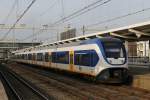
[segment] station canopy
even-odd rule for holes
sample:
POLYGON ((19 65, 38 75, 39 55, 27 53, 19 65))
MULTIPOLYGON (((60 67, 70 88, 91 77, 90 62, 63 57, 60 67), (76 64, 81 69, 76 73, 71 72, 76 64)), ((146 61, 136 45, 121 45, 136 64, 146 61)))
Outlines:
MULTIPOLYGON (((29 51, 33 49, 35 50, 40 49, 43 47, 47 47, 56 45, 60 45, 66 43, 74 42, 76 41, 80 41, 88 39, 91 39, 97 37, 101 37, 110 36, 118 38, 129 41, 141 41, 150 40, 150 21, 145 21, 147 22, 139 23, 135 24, 126 26, 124 27, 117 28, 108 30, 95 33, 85 35, 77 37, 64 40, 61 40, 56 42, 43 44, 38 46, 27 48, 22 50, 18 50, 21 52, 22 51, 29 51)), ((18 52, 17 50, 16 52, 18 52)))
POLYGON ((150 40, 150 21, 146 21, 146 22, 139 23, 130 25, 123 27, 112 29, 108 30, 95 33, 85 35, 69 39, 65 40, 58 41, 53 44, 57 44, 65 42, 80 40, 88 39, 98 37, 103 37, 110 36, 119 38, 129 41, 141 41, 150 40))
MULTIPOLYGON (((103 36, 110 36, 119 38, 129 41, 141 41, 150 40, 150 21, 146 21, 148 22, 139 23, 130 25, 123 27, 112 29, 104 31, 103 31, 96 33, 87 35, 84 37, 89 37, 96 36, 94 37, 103 36)), ((83 37, 85 36, 81 36, 81 38, 83 37)))

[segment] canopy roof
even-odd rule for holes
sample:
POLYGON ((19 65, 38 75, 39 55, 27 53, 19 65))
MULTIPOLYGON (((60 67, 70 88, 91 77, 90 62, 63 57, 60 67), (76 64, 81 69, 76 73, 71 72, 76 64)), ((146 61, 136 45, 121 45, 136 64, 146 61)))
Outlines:
POLYGON ((129 41, 135 41, 146 40, 150 40, 150 21, 146 21, 148 22, 139 23, 127 26, 114 29, 110 29, 110 30, 103 31, 96 33, 89 34, 77 37, 64 40, 58 41, 57 42, 44 44, 37 46, 24 49, 15 51, 16 52, 26 51, 30 51, 31 49, 38 50, 36 49, 41 49, 43 47, 47 47, 61 44, 68 43, 72 42, 85 40, 87 39, 91 39, 97 37, 110 36, 119 38, 129 41))

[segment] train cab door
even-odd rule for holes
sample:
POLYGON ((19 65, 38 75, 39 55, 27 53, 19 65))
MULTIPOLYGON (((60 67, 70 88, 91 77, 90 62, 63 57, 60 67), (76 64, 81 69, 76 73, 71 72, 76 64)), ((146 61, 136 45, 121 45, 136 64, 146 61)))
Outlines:
POLYGON ((73 72, 75 71, 74 64, 74 51, 70 51, 69 57, 70 61, 69 59, 70 63, 69 61, 70 66, 69 67, 70 69, 69 70, 73 72))

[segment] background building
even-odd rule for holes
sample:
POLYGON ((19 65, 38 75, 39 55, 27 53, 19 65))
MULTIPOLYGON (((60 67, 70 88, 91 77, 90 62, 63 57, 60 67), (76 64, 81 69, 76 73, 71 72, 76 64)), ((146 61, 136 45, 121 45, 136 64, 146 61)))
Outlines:
POLYGON ((149 41, 139 41, 141 42, 137 42, 137 56, 144 57, 149 57, 149 41))

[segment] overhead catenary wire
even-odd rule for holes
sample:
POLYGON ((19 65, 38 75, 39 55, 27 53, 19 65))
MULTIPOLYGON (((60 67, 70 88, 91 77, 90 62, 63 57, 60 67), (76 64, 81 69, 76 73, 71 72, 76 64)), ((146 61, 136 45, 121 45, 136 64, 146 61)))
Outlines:
POLYGON ((83 14, 96 8, 107 3, 111 1, 112 0, 108 0, 102 3, 92 7, 76 15, 71 17, 72 18, 70 18, 64 21, 68 21, 79 16, 83 14))
POLYGON ((90 27, 96 26, 102 24, 111 22, 117 20, 124 18, 129 16, 138 14, 146 11, 150 10, 150 6, 149 8, 146 8, 133 12, 123 15, 119 16, 109 19, 97 22, 98 23, 94 23, 92 24, 86 25, 87 28, 90 27))
POLYGON ((11 31, 16 25, 23 17, 25 14, 31 7, 35 2, 37 0, 33 0, 29 5, 23 12, 20 16, 12 26, 4 35, 0 40, 1 40, 1 41, 5 39, 11 31))
MULTIPOLYGON (((88 27, 92 27, 98 25, 106 23, 117 20, 123 18, 133 15, 146 11, 150 10, 150 6, 149 8, 145 8, 134 12, 130 13, 120 16, 109 19, 103 21, 93 24, 91 24, 86 26, 86 32, 88 29, 88 27)), ((46 41, 50 39, 52 38, 47 38, 49 39, 43 40, 46 41)), ((79 28, 79 30, 82 30, 82 28, 79 28)), ((89 28, 89 30, 90 30, 90 29, 89 28)))
POLYGON ((51 9, 57 4, 58 0, 55 0, 46 10, 39 14, 40 17, 45 15, 45 14, 49 12, 50 8, 51 9))
POLYGON ((80 9, 65 17, 57 21, 52 24, 49 25, 50 27, 59 23, 62 22, 68 21, 83 14, 92 10, 107 3, 111 1, 112 0, 105 0, 107 1, 103 0, 99 0, 86 6, 80 9), (103 1, 104 1, 104 2, 103 3, 103 1), (101 2, 102 2, 102 3, 101 4, 101 2), (100 4, 99 5, 99 3, 100 3, 100 4))
MULTIPOLYGON (((51 9, 57 4, 58 0, 56 0, 52 3, 51 4, 46 10, 39 14, 40 17, 44 16, 48 11, 49 13, 50 8, 51 9)), ((45 29, 40 29, 39 31, 35 32, 36 35, 40 33, 44 32, 45 29)), ((34 36, 33 33, 32 35, 25 37, 27 38, 25 38, 21 40, 24 41, 34 36)), ((35 20, 37 20, 36 18, 35 20)))
POLYGON ((65 14, 64 5, 64 1, 62 0, 61 1, 62 12, 62 16, 60 17, 64 18, 65 14))
MULTIPOLYGON (((65 22, 67 19, 67 21, 72 19, 75 18, 76 15, 76 17, 81 15, 94 9, 107 3, 111 1, 112 0, 99 0, 97 1, 96 1, 78 10, 65 17, 60 19, 60 20, 57 21, 52 24, 49 25, 49 27, 54 27, 52 26, 61 22, 65 22), (102 2, 103 1, 105 2, 102 2)), ((33 35, 29 36, 23 39, 23 41, 24 41, 32 37, 32 36, 33 35)), ((38 33, 43 32, 43 29, 40 30, 34 34, 40 34, 38 33)))

